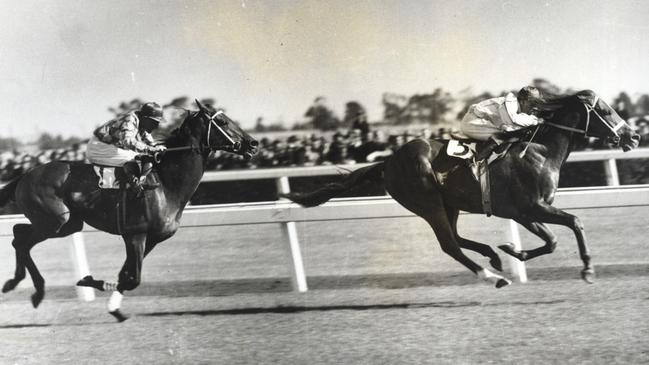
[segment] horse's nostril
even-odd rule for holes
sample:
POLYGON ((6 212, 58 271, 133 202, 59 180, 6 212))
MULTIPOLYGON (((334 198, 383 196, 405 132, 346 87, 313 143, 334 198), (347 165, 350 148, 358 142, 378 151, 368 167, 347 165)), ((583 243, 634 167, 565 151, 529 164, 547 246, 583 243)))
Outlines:
POLYGON ((259 144, 260 143, 256 140, 252 140, 249 142, 249 146, 252 147, 257 147, 259 144))

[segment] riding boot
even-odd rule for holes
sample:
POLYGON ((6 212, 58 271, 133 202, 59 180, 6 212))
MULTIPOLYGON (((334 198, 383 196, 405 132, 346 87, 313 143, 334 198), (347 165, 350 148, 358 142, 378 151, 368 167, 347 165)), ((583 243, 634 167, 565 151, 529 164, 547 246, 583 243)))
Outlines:
POLYGON ((490 137, 485 143, 480 146, 477 151, 475 155, 475 160, 476 162, 484 160, 488 158, 491 154, 500 144, 497 140, 492 137, 490 137))
POLYGON ((140 197, 143 196, 143 192, 144 188, 141 183, 140 176, 140 166, 138 162, 134 160, 126 162, 123 166, 126 177, 127 183, 132 191, 135 193, 136 197, 140 197))
POLYGON ((148 174, 152 171, 153 167, 153 163, 147 159, 143 159, 142 162, 142 170, 140 178, 142 183, 142 187, 146 190, 152 190, 160 186, 160 185, 157 181, 147 182, 147 178, 148 174))

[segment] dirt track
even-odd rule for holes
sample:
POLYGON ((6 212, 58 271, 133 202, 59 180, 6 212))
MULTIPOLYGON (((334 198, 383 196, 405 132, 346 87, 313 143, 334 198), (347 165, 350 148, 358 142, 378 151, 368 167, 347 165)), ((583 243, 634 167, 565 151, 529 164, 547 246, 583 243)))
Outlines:
MULTIPOLYGON (((155 250, 145 262, 143 286, 124 300, 124 309, 136 317, 119 326, 105 312, 105 295, 90 304, 75 301, 68 243, 57 239, 37 247, 33 255, 47 281, 47 295, 40 309, 34 311, 29 304, 30 280, 25 280, 18 291, 0 296, 0 364, 88 363, 107 364, 155 363, 280 364, 509 363, 649 363, 647 340, 649 336, 648 312, 649 258, 645 237, 647 208, 577 211, 584 220, 599 275, 596 285, 587 285, 578 279, 580 264, 571 232, 563 228, 555 229, 560 239, 557 252, 529 263, 530 283, 497 290, 478 283, 472 275, 441 252, 426 224, 416 219, 368 220, 298 225, 310 288, 307 294, 290 293, 283 241, 277 226, 231 227, 220 229, 187 229, 155 250)), ((118 238, 100 234, 86 235, 90 268, 96 277, 113 279, 123 260, 123 247, 118 238)), ((501 221, 464 215, 460 229, 466 236, 496 245, 504 241, 501 221)), ((1 281, 13 274, 13 253, 7 238, 0 244, 1 281)), ((538 240, 526 234, 522 237, 526 248, 538 245, 538 240)), ((481 264, 487 260, 473 255, 481 264)))
POLYGON ((35 312, 26 302, 8 301, 0 304, 4 319, 0 323, 0 335, 3 345, 0 363, 35 364, 89 363, 114 364, 148 363, 281 364, 384 364, 407 363, 415 364, 532 363, 649 363, 649 348, 646 341, 649 331, 648 280, 637 276, 600 279, 594 286, 576 280, 538 281, 497 290, 480 284, 476 285, 382 289, 363 288, 313 291, 306 294, 289 293, 241 294, 219 297, 129 297, 123 309, 136 315, 124 324, 116 324, 103 310, 105 296, 92 303, 81 303, 74 300, 48 300, 35 312))

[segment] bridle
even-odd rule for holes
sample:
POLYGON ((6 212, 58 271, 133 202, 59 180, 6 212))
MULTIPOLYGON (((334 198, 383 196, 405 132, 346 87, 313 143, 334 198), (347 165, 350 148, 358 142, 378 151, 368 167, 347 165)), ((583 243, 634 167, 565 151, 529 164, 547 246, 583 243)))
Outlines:
POLYGON ((240 148, 240 142, 235 142, 232 138, 229 133, 222 128, 221 129, 221 125, 226 125, 230 122, 232 122, 222 110, 219 110, 213 115, 209 118, 208 132, 206 138, 206 145, 210 150, 214 150, 218 149, 223 150, 228 150, 232 151, 240 148), (214 146, 210 146, 210 137, 212 129, 212 126, 214 126, 230 144, 228 145, 214 146), (223 120, 219 119, 222 123, 220 126, 218 122, 214 120, 219 116, 229 120, 223 120))
MULTIPOLYGON (((561 125, 550 122, 544 122, 543 124, 551 126, 560 129, 582 134, 588 137, 593 136, 589 134, 591 115, 591 113, 595 115, 594 119, 600 122, 607 128, 611 131, 613 135, 608 137, 612 139, 619 140, 618 130, 626 124, 626 121, 621 121, 615 126, 610 126, 606 121, 595 108, 595 107, 600 99, 596 94, 592 104, 582 103, 586 110, 586 121, 584 129, 575 128, 561 125)), ((603 100, 601 100, 609 109, 611 107, 603 100)))
POLYGON ((168 148, 163 152, 179 151, 181 150, 196 149, 200 152, 202 152, 206 149, 210 151, 210 152, 220 150, 231 152, 239 149, 241 145, 240 142, 235 142, 228 132, 221 127, 231 122, 222 110, 218 111, 211 116, 201 109, 195 115, 203 112, 208 116, 209 120, 208 128, 205 145, 201 144, 197 147, 192 145, 188 146, 174 147, 168 148), (212 131, 212 125, 230 144, 218 145, 210 145, 210 139, 212 131), (227 120, 222 120, 221 118, 225 118, 227 120))

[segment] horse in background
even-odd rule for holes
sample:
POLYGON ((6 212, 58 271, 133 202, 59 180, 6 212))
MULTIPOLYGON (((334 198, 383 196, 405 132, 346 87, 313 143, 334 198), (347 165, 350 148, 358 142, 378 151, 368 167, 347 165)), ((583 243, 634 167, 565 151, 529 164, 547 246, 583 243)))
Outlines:
MULTIPOLYGON (((558 96, 539 102, 538 108, 541 116, 546 122, 538 126, 533 141, 514 141, 505 155, 488 166, 493 214, 499 217, 513 219, 545 242, 543 246, 535 249, 518 251, 508 245, 498 246, 505 252, 523 261, 554 252, 558 239, 545 224, 556 224, 568 227, 574 232, 584 267, 581 274, 585 281, 592 282, 595 274, 586 240, 584 228, 579 218, 552 206, 559 180, 560 169, 568 157, 577 138, 585 136, 604 139, 627 152, 638 146, 640 138, 626 122, 608 105, 590 90, 584 90, 570 96, 558 96)), ((379 183, 383 182, 388 193, 405 208, 423 218, 432 228, 443 251, 484 280, 500 287, 510 284, 509 280, 479 265, 465 255, 461 249, 469 249, 489 258, 491 267, 502 272, 502 263, 495 251, 488 245, 461 237, 456 229, 459 212, 484 213, 481 187, 464 160, 449 156, 446 152, 447 141, 415 139, 407 143, 385 161, 359 169, 347 175, 342 182, 330 184, 310 193, 291 193, 284 196, 305 207, 317 206, 340 194, 369 181, 379 183)))
POLYGON ((29 252, 35 245, 50 238, 63 237, 82 230, 84 222, 104 232, 121 235, 125 242, 126 258, 115 285, 85 277, 78 285, 90 286, 100 290, 115 289, 109 301, 109 312, 121 321, 127 318, 119 311, 123 291, 136 289, 140 283, 143 259, 159 243, 173 236, 179 227, 184 208, 200 183, 211 151, 221 150, 241 155, 249 160, 257 151, 258 142, 244 131, 221 111, 215 112, 209 109, 196 100, 199 111, 189 113, 179 128, 175 130, 165 142, 168 149, 158 158, 159 162, 150 177, 160 181, 160 186, 154 190, 146 191, 144 198, 136 199, 130 190, 118 189, 98 189, 98 177, 89 164, 54 161, 37 167, 16 178, 0 190, 0 206, 13 199, 31 224, 16 224, 13 228, 14 238, 12 244, 16 252, 16 267, 14 276, 4 284, 2 291, 7 292, 14 289, 25 276, 25 269, 29 272, 36 290, 31 299, 34 307, 38 307, 45 294, 45 282, 29 252))

